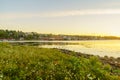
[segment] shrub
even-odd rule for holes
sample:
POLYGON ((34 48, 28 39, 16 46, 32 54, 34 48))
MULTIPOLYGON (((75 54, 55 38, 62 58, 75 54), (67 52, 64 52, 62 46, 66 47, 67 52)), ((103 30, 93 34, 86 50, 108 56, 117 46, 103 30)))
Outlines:
POLYGON ((119 80, 117 76, 113 75, 111 75, 111 71, 110 73, 111 67, 108 65, 103 65, 99 60, 97 57, 91 57, 90 59, 82 58, 84 57, 79 57, 79 58, 74 56, 65 54, 56 49, 51 49, 34 47, 30 46, 14 46, 4 43, 0 43, 0 79, 7 80, 119 80))

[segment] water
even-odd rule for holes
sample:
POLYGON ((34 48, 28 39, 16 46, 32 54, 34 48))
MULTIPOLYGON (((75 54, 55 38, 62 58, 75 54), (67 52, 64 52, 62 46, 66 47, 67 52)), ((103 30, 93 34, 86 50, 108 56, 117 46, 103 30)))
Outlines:
MULTIPOLYGON (((26 44, 39 45, 39 47, 51 48, 55 48, 66 49, 71 50, 77 52, 81 52, 85 54, 89 54, 102 56, 103 58, 103 56, 116 57, 114 58, 120 57, 120 40, 94 40, 78 41, 38 41, 40 40, 36 41, 34 40, 32 41, 6 41, 4 42, 15 43, 26 44)), ((0 41, 3 42, 5 41, 0 41)))
MULTIPOLYGON (((59 44, 55 44, 49 45, 47 44, 43 45, 38 46, 40 47, 51 48, 55 48, 66 49, 71 50, 77 52, 81 52, 85 54, 89 54, 98 55, 104 57, 102 56, 116 57, 114 58, 120 57, 120 40, 92 40, 90 41, 58 41, 60 43, 60 42, 63 43, 73 43, 71 44, 61 44, 63 45, 59 44), (78 44, 73 44, 76 43, 78 44)), ((55 42, 57 42, 57 41, 53 41, 53 42, 51 40, 51 43, 55 42)))

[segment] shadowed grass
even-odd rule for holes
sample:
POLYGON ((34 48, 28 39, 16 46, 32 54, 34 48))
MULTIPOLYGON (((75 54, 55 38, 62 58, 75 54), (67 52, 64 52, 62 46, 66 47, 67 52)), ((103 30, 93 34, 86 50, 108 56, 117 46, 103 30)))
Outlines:
MULTIPOLYGON (((112 75, 110 71, 111 69, 112 68, 108 65, 103 65, 96 57, 92 57, 89 59, 88 59, 81 57, 80 58, 70 55, 64 54, 58 50, 57 49, 53 49, 41 48, 29 46, 13 46, 7 43, 0 43, 0 79, 7 80, 119 80, 118 76, 112 75)), ((69 53, 72 54, 74 53, 69 53)))

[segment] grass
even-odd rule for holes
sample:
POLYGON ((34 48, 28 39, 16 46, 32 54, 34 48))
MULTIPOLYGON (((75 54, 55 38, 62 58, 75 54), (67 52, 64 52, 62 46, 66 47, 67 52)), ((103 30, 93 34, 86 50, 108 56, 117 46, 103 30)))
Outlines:
MULTIPOLYGON (((27 46, 23 46, 17 45, 19 46, 13 46, 7 43, 0 43, 0 80, 120 80, 120 79, 118 76, 111 74, 111 67, 108 65, 103 65, 99 60, 97 57, 91 57, 90 59, 82 58, 84 57, 79 57, 79 58, 74 56, 65 54, 60 51, 56 49, 38 48, 39 47, 27 46)), ((73 52, 69 53, 72 54, 76 54, 73 52)))

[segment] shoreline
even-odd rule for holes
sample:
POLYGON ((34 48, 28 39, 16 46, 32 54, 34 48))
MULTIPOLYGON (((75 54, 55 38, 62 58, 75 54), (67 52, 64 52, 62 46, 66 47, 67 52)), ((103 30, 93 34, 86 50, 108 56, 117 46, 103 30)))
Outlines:
POLYGON ((105 56, 103 57, 96 55, 86 54, 79 52, 77 52, 65 49, 53 48, 56 49, 57 49, 61 52, 69 55, 73 55, 69 53, 75 52, 74 53, 76 54, 73 56, 78 57, 80 57, 89 58, 93 56, 94 56, 98 57, 100 61, 104 64, 108 64, 112 66, 112 68, 119 68, 120 70, 120 57, 117 57, 117 58, 105 56))

